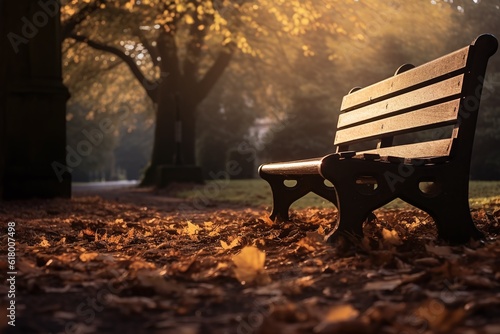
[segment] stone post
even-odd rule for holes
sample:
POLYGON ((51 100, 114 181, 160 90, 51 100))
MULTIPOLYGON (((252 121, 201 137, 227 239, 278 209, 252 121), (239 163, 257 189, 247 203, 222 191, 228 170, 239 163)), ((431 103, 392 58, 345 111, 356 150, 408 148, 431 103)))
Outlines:
POLYGON ((58 0, 18 0, 0 2, 0 29, 1 33, 0 84, 0 195, 5 199, 18 199, 36 197, 71 197, 71 181, 69 173, 65 173, 63 178, 57 175, 53 167, 54 163, 66 166, 66 104, 69 94, 62 82, 60 14, 60 5, 58 0))

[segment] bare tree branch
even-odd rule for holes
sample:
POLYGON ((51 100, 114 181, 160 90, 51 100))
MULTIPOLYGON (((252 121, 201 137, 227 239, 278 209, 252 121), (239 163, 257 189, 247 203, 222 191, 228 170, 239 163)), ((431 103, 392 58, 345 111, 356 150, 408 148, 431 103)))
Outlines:
POLYGON ((146 78, 140 69, 135 62, 134 59, 126 55, 123 51, 118 48, 111 46, 89 39, 88 37, 71 33, 68 37, 80 42, 85 43, 89 46, 97 50, 107 52, 115 55, 125 62, 128 66, 136 78, 141 84, 150 98, 155 102, 157 101, 157 94, 158 84, 146 78))
POLYGON ((179 89, 178 85, 181 77, 180 63, 177 46, 174 34, 171 32, 167 32, 161 29, 157 42, 157 47, 161 57, 161 72, 169 75, 168 84, 172 90, 179 89))
POLYGON ((234 48, 230 47, 229 50, 224 50, 220 52, 217 58, 209 70, 205 74, 203 78, 199 81, 196 97, 197 102, 201 102, 209 93, 213 87, 220 78, 229 64, 233 56, 234 52, 234 48))

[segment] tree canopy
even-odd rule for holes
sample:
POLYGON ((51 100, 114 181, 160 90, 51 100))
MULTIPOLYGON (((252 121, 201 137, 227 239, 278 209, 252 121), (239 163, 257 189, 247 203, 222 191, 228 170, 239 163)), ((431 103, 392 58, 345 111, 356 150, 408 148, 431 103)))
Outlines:
MULTIPOLYGON (((188 164, 196 163, 196 138, 210 138, 206 122, 197 128, 200 113, 208 114, 224 110, 237 114, 246 110, 255 117, 268 116, 278 122, 284 122, 292 110, 299 110, 297 96, 317 96, 325 101, 321 105, 335 121, 341 97, 354 85, 362 86, 383 78, 404 62, 422 63, 451 50, 449 40, 463 23, 457 17, 471 14, 480 7, 468 3, 457 9, 459 5, 446 1, 346 1, 224 0, 179 0, 171 1, 149 0, 96 0, 63 2, 62 12, 65 58, 65 79, 74 95, 74 101, 87 105, 89 110, 117 113, 126 105, 133 114, 151 111, 156 125, 151 166, 173 163, 177 154, 175 150, 176 116, 182 120, 182 160, 188 164)), ((236 138, 227 139, 220 130, 218 135, 225 144, 219 149, 229 149, 236 138)), ((125 120, 133 128, 136 116, 125 120)), ((244 116, 245 124, 250 125, 253 119, 244 116)))

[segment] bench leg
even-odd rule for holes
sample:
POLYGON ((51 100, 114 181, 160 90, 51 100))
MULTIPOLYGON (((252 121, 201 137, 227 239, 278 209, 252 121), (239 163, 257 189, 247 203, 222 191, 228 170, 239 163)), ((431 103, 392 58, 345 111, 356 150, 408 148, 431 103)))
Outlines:
POLYGON ((439 237, 444 240, 452 244, 461 244, 473 239, 480 239, 485 237, 476 227, 472 219, 468 203, 455 203, 448 206, 445 203, 443 207, 436 209, 434 209, 431 215, 436 223, 439 237))
POLYGON ((454 190, 443 194, 435 198, 429 199, 421 199, 417 201, 407 201, 411 204, 427 212, 433 219, 437 227, 438 237, 452 244, 461 244, 473 239, 482 239, 484 236, 476 227, 472 219, 467 196, 467 190, 463 191, 454 190))
POLYGON ((313 192, 330 201, 335 205, 336 203, 336 195, 334 189, 326 186, 324 183, 324 179, 319 175, 301 175, 296 178, 297 184, 292 187, 286 186, 284 182, 291 178, 280 175, 261 175, 269 184, 271 187, 273 199, 273 207, 270 219, 274 221, 276 219, 284 221, 289 220, 289 208, 294 202, 304 196, 309 192, 313 192))
POLYGON ((340 160, 334 156, 328 156, 323 159, 321 169, 321 174, 326 178, 331 181, 337 191, 338 211, 337 226, 333 233, 328 236, 328 241, 333 242, 337 235, 353 235, 357 237, 363 237, 363 224, 368 220, 372 220, 376 218, 372 211, 396 198, 394 194, 382 181, 384 169, 380 167, 387 167, 378 163, 365 161, 356 159, 340 160), (369 176, 376 180, 376 187, 372 184, 357 184, 357 179, 360 175, 364 175, 369 176))
MULTIPOLYGON (((418 181, 424 178, 425 174, 421 177, 417 176, 411 183, 404 194, 400 197, 409 203, 427 212, 433 219, 436 225, 439 238, 453 244, 459 244, 464 243, 471 239, 480 239, 485 236, 476 228, 471 216, 468 198, 468 171, 451 173, 450 169, 438 165, 432 174, 437 182, 437 186, 436 190, 426 193, 420 191, 418 181)), ((454 170, 459 170, 459 166, 454 170)))
POLYGON ((363 237, 363 224, 368 218, 373 217, 372 209, 362 204, 365 204, 363 200, 356 200, 359 196, 353 192, 347 190, 347 192, 341 192, 339 191, 337 200, 338 202, 338 210, 337 225, 334 231, 328 235, 328 242, 333 242, 334 238, 341 236, 361 238, 363 237))

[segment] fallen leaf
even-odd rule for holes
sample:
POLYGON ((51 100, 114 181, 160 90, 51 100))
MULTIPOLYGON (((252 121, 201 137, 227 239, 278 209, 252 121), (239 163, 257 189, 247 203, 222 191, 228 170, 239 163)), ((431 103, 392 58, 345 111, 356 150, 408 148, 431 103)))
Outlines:
POLYGON ((114 255, 106 254, 101 254, 103 253, 99 254, 96 260, 101 261, 108 264, 111 264, 116 262, 116 259, 112 256, 114 255))
POLYGON ((381 290, 393 290, 399 286, 403 283, 403 279, 394 279, 390 280, 386 280, 371 282, 366 283, 364 287, 363 286, 363 290, 367 291, 371 291, 376 290, 374 291, 381 290))
POLYGON ((212 221, 205 221, 203 224, 204 227, 207 228, 212 228, 214 224, 212 221))
POLYGON ((156 268, 155 264, 150 262, 139 260, 131 262, 128 268, 131 270, 137 271, 143 269, 154 269, 156 268))
POLYGON ((261 251, 256 247, 252 246, 248 246, 243 248, 241 252, 233 257, 232 259, 236 267, 234 270, 237 279, 243 284, 250 283, 256 280, 259 275, 264 272, 265 253, 261 251))
POLYGON ((492 289, 498 286, 498 284, 485 277, 477 275, 469 275, 462 277, 463 282, 469 287, 478 288, 492 289))
POLYGON ((226 249, 231 249, 239 245, 241 240, 241 238, 240 237, 236 237, 236 238, 232 240, 230 244, 229 244, 222 240, 220 241, 222 248, 228 250, 226 249))
POLYGON ((307 250, 311 252, 317 249, 308 242, 310 242, 307 238, 303 238, 297 242, 297 244, 298 246, 303 248, 307 250))
POLYGON ((95 252, 89 252, 87 253, 82 253, 79 257, 79 259, 83 262, 87 262, 91 261, 95 259, 99 256, 99 253, 95 252))
POLYGON ((440 274, 446 277, 451 278, 461 277, 463 276, 470 275, 474 272, 470 268, 460 264, 457 260, 448 260, 438 267, 430 268, 429 271, 433 273, 440 274))
POLYGON ((414 283, 418 281, 427 275, 427 273, 423 271, 422 272, 418 272, 413 274, 405 275, 402 276, 402 283, 406 284, 407 283, 414 283))
POLYGON ((398 246, 402 244, 402 242, 396 230, 389 230, 385 228, 383 228, 382 233, 383 239, 389 244, 394 246, 398 246))
POLYGON ((285 302, 285 303, 274 305, 272 305, 270 312, 269 318, 276 320, 282 323, 285 322, 302 322, 307 320, 309 316, 305 310, 297 304, 290 302, 285 302))
POLYGON ((423 302, 415 311, 415 315, 425 320, 429 325, 433 332, 446 333, 450 332, 454 328, 463 320, 467 312, 462 308, 451 310, 447 309, 445 305, 440 301, 436 299, 430 299, 423 302))
POLYGON ((186 229, 188 234, 191 235, 195 235, 199 233, 200 227, 194 224, 189 221, 187 223, 187 227, 186 229))
POLYGON ((297 244, 300 247, 302 247, 309 251, 313 251, 320 247, 323 242, 324 238, 325 237, 317 232, 307 232, 305 237, 298 241, 297 244))
POLYGON ((328 312, 324 320, 324 321, 329 322, 337 322, 350 320, 358 316, 359 315, 359 311, 349 304, 345 304, 347 305, 340 305, 332 307, 328 312))
POLYGON ((317 229, 317 233, 322 236, 323 241, 324 239, 324 237, 326 233, 325 228, 324 230, 323 226, 321 226, 317 229))
POLYGON ((262 217, 262 219, 267 225, 272 226, 276 223, 272 220, 271 220, 269 216, 266 215, 262 217))
POLYGON ((364 333, 363 328, 367 326, 360 321, 356 321, 356 319, 359 315, 359 311, 349 304, 333 306, 327 313, 324 319, 312 330, 316 333, 343 333, 347 332, 351 333, 364 333))
POLYGON ((396 303, 385 301, 377 301, 369 308, 365 311, 362 317, 366 320, 367 323, 374 324, 379 324, 385 322, 393 322, 396 317, 404 311, 406 307, 404 303, 396 303))
POLYGON ((51 246, 50 242, 44 237, 46 236, 42 236, 42 241, 38 244, 42 247, 46 248, 51 246))
POLYGON ((496 295, 498 296, 494 296, 476 300, 471 301, 467 303, 464 307, 465 310, 470 314, 475 314, 486 313, 490 310, 496 309, 500 309, 500 295, 496 295))

